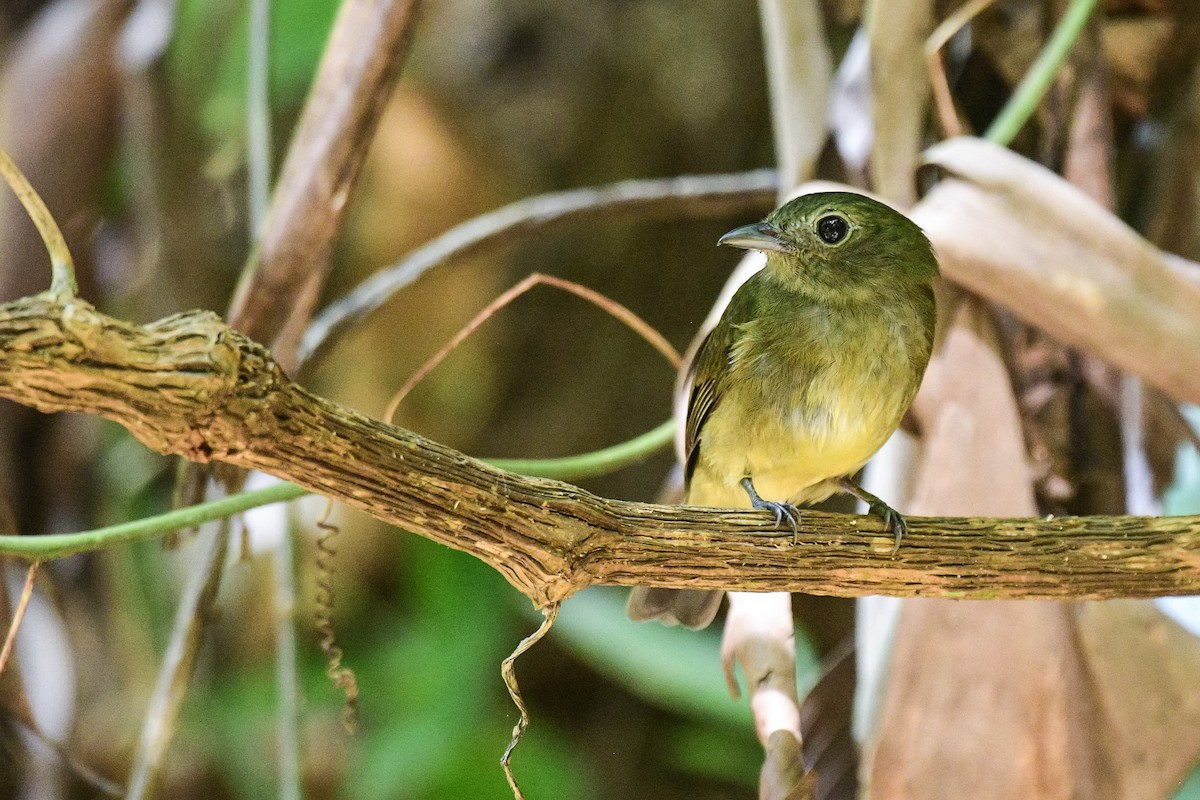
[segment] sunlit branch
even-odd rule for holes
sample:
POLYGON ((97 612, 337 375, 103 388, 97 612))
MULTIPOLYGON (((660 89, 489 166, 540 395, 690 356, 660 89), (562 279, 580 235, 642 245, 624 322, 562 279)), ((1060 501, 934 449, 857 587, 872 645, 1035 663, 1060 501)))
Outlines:
POLYGON ((144 326, 119 322, 73 300, 69 314, 44 295, 0 305, 0 396, 50 411, 87 412, 115 420, 156 451, 265 471, 485 561, 541 607, 592 584, 628 584, 843 595, 879 594, 976 598, 1135 597, 1200 593, 1200 517, 1101 517, 1032 519, 916 518, 895 558, 890 535, 874 517, 806 512, 798 535, 773 528, 770 516, 752 511, 653 505, 604 499, 567 484, 505 472, 411 432, 366 417, 310 393, 289 380, 264 348, 234 331, 212 313, 181 314, 144 326))

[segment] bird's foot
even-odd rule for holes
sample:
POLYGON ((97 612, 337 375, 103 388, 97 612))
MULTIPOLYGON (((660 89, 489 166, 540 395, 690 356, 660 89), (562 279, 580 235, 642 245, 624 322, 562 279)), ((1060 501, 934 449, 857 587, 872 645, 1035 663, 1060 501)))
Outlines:
POLYGON ((881 500, 877 499, 873 501, 868 501, 869 513, 876 515, 882 519, 886 529, 890 529, 894 534, 894 544, 891 552, 893 556, 898 552, 901 542, 907 531, 907 523, 901 514, 881 500))
POLYGON ((785 517, 794 534, 797 534, 800 520, 800 510, 793 504, 786 502, 779 502, 760 499, 756 502, 752 502, 754 508, 771 511, 774 516, 774 524, 776 528, 780 528, 785 517))
POLYGON ((798 535, 801 513, 797 506, 791 503, 766 500, 760 497, 754 488, 750 477, 742 478, 741 484, 747 493, 753 508, 770 511, 774 517, 774 524, 776 528, 780 528, 785 518, 793 531, 793 540, 798 535))
POLYGON ((879 517, 883 520, 886 529, 894 533, 894 545, 890 555, 895 556, 899 549, 902 539, 907 533, 907 524, 903 516, 881 499, 844 478, 838 481, 838 485, 841 490, 868 504, 869 513, 879 517))

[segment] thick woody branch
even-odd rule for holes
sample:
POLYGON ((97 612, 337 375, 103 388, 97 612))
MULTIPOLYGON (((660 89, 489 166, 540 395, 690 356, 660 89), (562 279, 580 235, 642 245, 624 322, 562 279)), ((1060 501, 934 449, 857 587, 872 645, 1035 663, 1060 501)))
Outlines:
POLYGON ((0 396, 46 411, 82 411, 115 420, 156 451, 262 470, 363 510, 378 518, 482 559, 540 606, 592 584, 633 584, 845 595, 880 594, 974 598, 1129 597, 1200 593, 1200 517, 1153 518, 1107 517, 1040 519, 923 518, 910 520, 910 532, 896 557, 889 556, 892 539, 875 518, 806 512, 798 535, 773 529, 768 515, 755 512, 664 506, 603 499, 564 483, 506 473, 408 431, 376 421, 312 394, 290 381, 263 347, 231 329, 211 312, 188 312, 141 327, 106 317, 79 300, 60 303, 45 295, 0 305, 0 396))

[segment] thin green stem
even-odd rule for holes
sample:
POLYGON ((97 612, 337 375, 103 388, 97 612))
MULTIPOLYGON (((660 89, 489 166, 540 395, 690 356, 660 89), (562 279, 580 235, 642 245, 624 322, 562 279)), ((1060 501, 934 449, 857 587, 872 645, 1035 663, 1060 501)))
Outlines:
POLYGON ((578 455, 545 459, 483 459, 496 468, 532 477, 552 478, 562 480, 576 480, 608 474, 627 465, 638 462, 669 444, 673 439, 675 427, 674 420, 669 420, 656 428, 630 440, 600 450, 578 455))
POLYGON ((271 144, 269 90, 269 48, 270 0, 251 0, 249 6, 247 110, 248 180, 248 205, 250 213, 251 235, 254 240, 261 233, 269 202, 271 159, 271 144))
MULTIPOLYGON (((77 533, 32 536, 0 535, 0 554, 37 560, 49 560, 118 545, 158 538, 172 531, 227 517, 256 507, 293 500, 310 492, 290 483, 281 483, 264 489, 243 493, 133 521, 77 533)), ((674 420, 669 421, 633 439, 593 452, 560 458, 538 459, 483 459, 488 463, 500 469, 529 476, 571 481, 608 474, 641 460, 671 443, 674 432, 674 420)))
POLYGON ((1070 4, 1048 42, 1003 109, 985 133, 985 139, 1007 146, 1028 120, 1033 113, 1058 73, 1096 6, 1096 0, 1073 0, 1070 4))
POLYGON ((112 546, 157 538, 177 529, 191 527, 271 503, 288 501, 307 494, 306 490, 289 483, 282 483, 260 490, 243 493, 137 520, 78 533, 30 536, 10 535, 0 536, 0 554, 44 560, 59 558, 112 546))

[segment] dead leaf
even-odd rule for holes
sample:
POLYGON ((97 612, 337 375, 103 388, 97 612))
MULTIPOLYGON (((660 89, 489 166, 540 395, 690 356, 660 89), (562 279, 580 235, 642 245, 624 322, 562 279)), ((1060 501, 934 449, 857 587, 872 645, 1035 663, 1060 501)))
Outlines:
POLYGON ((779 167, 781 192, 786 192, 810 176, 827 138, 826 111, 832 74, 832 61, 817 0, 764 0, 759 4, 762 20, 764 45, 774 127, 776 161, 779 167))
POLYGON ((936 248, 946 277, 1012 310, 1019 318, 1048 332, 1062 343, 1079 346, 1160 388, 1179 400, 1200 401, 1200 265, 1160 251, 1091 199, 1057 175, 1004 148, 979 139, 963 137, 942 142, 925 152, 926 161, 944 169, 951 177, 941 182, 913 209, 912 217, 926 230, 936 248))
POLYGON ((1093 680, 1095 704, 1103 711, 1102 727, 1113 748, 1114 767, 1119 768, 1122 800, 1169 798, 1200 758, 1200 696, 1195 689, 1200 680, 1200 640, 1166 617, 1147 601, 1113 601, 1102 603, 1082 603, 1074 605, 1081 649, 1093 680))
MULTIPOLYGON (((938 800, 963 797, 981 800, 1157 799, 1166 796, 1200 753, 1200 737, 1196 737, 1198 705, 1190 690, 1200 678, 1200 645, 1145 603, 962 602, 917 600, 904 602, 896 632, 882 705, 864 754, 862 778, 868 797, 890 800, 938 800)), ((966 301, 933 361, 915 407, 926 439, 911 513, 1025 515, 1035 513, 1031 476, 1023 452, 1019 414, 990 323, 974 302, 966 301)))
POLYGON ((940 348, 932 359, 914 406, 925 439, 914 494, 907 507, 911 514, 1030 516, 1037 513, 1033 492, 1033 476, 1025 454, 1020 415, 992 323, 977 301, 965 298, 960 305, 940 348))
POLYGON ((874 145, 871 152, 870 173, 875 190, 904 208, 910 207, 916 200, 915 174, 923 138, 930 90, 928 70, 923 54, 923 46, 933 27, 933 0, 873 0, 866 5, 865 21, 870 43, 871 102, 874 125, 874 145))
MULTIPOLYGON (((1064 640, 1063 606, 1049 603, 992 604, 945 601, 906 601, 902 607, 894 641, 882 704, 863 754, 862 780, 871 798, 1037 798, 1066 796, 1040 793, 1043 780, 1069 784, 1070 767, 1058 751, 1077 741, 1060 732, 1066 724, 1060 712, 1068 703, 1067 683, 1075 674, 1060 664, 1059 647, 1064 640), (1043 740, 1052 730, 1058 738, 1059 750, 1043 740)), ((932 361, 914 408, 925 435, 915 494, 907 507, 910 513, 1024 515, 1036 513, 1032 477, 1024 451, 1020 415, 990 319, 975 299, 958 304, 942 345, 932 361)))
POLYGON ((767 752, 760 778, 760 800, 781 800, 811 796, 796 793, 803 780, 805 771, 801 755, 800 710, 796 679, 794 626, 790 594, 730 592, 728 596, 729 606, 722 642, 722 659, 728 684, 735 697, 739 694, 734 671, 736 662, 741 664, 746 680, 758 738, 767 752))
POLYGON ((893 800, 968 798, 975 800, 1031 800, 1081 798, 1096 800, 1123 798, 1105 758, 1113 752, 1104 742, 1106 731, 1086 668, 1076 646, 1070 604, 1027 602, 995 603, 915 600, 905 603, 896 637, 890 687, 869 772, 869 797, 893 800))

